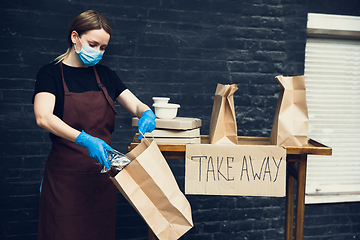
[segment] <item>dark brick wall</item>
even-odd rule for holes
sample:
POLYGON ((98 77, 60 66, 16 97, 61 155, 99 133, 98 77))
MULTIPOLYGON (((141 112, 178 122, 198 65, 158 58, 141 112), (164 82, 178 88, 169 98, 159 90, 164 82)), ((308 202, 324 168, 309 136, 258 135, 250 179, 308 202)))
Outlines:
POLYGON ((357 202, 353 203, 347 203, 325 204, 306 205, 305 211, 304 232, 304 240, 324 240, 322 239, 333 240, 358 239, 360 238, 360 204, 357 202))
MULTIPOLYGON (((217 83, 229 84, 236 83, 240 89, 234 95, 239 135, 256 136, 269 136, 279 88, 274 78, 278 74, 291 75, 303 75, 306 32, 306 18, 308 11, 308 1, 298 0, 136 0, 70 1, 48 0, 27 1, 13 0, 2 2, 0 6, 1 43, 0 48, 0 119, 1 125, 0 152, 2 167, 0 171, 0 239, 36 239, 38 210, 39 188, 45 161, 50 149, 48 133, 36 127, 31 101, 36 74, 39 68, 67 49, 66 39, 68 24, 72 17, 85 10, 90 9, 100 10, 109 20, 115 32, 102 62, 112 68, 141 100, 150 105, 152 96, 170 96, 172 102, 181 104, 178 116, 197 117, 203 119, 202 134, 208 134, 214 92, 217 83)), ((285 198, 198 196, 190 195, 189 200, 192 206, 195 226, 183 239, 212 239, 283 239, 285 198)), ((306 207, 305 234, 307 239, 347 239, 359 237, 359 203, 349 203, 339 204, 311 205, 306 207)), ((118 208, 117 239, 146 239, 147 229, 145 223, 119 193, 118 208)), ((131 116, 119 107, 113 139, 115 148, 125 153, 136 129, 131 125, 131 116)), ((182 188, 184 184, 184 160, 168 160, 182 188)))

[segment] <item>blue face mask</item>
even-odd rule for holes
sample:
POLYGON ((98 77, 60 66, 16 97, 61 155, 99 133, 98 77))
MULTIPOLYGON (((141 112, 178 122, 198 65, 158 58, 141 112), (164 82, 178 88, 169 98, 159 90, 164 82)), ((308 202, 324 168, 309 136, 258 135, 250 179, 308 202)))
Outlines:
POLYGON ((103 55, 105 51, 100 51, 89 46, 85 45, 81 42, 80 37, 78 37, 80 42, 82 45, 80 52, 77 52, 76 47, 74 46, 76 54, 80 63, 86 66, 93 66, 97 64, 102 58, 103 55))

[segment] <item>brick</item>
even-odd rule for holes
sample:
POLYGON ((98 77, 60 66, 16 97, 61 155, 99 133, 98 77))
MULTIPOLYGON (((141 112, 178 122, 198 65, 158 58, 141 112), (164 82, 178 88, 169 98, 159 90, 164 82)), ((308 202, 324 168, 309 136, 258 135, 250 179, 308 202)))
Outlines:
MULTIPOLYGON (((33 232, 37 231, 37 227, 38 225, 37 221, 33 220, 35 221, 25 221, 21 222, 22 227, 21 228, 21 234, 26 235, 33 232)), ((6 234, 10 235, 8 236, 15 235, 19 235, 19 222, 17 221, 15 222, 8 222, 6 225, 6 234)))
POLYGON ((284 212, 284 209, 282 209, 278 206, 274 206, 272 207, 264 208, 263 215, 264 218, 271 218, 276 217, 279 212, 284 212))
POLYGON ((261 219, 263 212, 263 210, 262 209, 252 208, 248 209, 244 208, 246 209, 234 209, 231 214, 230 219, 234 220, 249 219, 261 219))
MULTIPOLYGON (((160 7, 159 3, 158 1, 144 0, 122 0, 123 5, 126 6, 132 6, 145 7, 147 8, 152 7, 160 7)), ((114 1, 108 1, 113 4, 114 4, 114 1)))
MULTIPOLYGON (((184 235, 183 239, 188 240, 197 240, 199 239, 199 235, 194 235, 193 235, 188 234, 184 235)), ((206 234, 201 234, 200 237, 201 235, 201 239, 206 240, 213 240, 213 236, 212 234, 208 234, 204 233, 206 234)), ((191 229, 190 231, 192 231, 191 229)))
POLYGON ((222 61, 217 61, 191 60, 181 60, 180 63, 180 70, 185 71, 210 71, 214 69, 217 69, 217 71, 226 71, 227 69, 226 62, 222 61))
POLYGON ((246 234, 244 233, 215 233, 214 235, 213 233, 214 239, 221 240, 231 239, 235 240, 246 239, 246 234))
POLYGON ((283 206, 285 202, 285 198, 277 197, 257 197, 253 199, 252 200, 256 206, 266 208, 271 208, 281 206, 283 206))
POLYGON ((253 229, 254 221, 253 219, 248 219, 249 218, 245 219, 238 219, 238 225, 239 223, 238 231, 243 231, 245 232, 249 231, 253 229))
MULTIPOLYGON (((135 59, 129 58, 134 56, 135 54, 136 48, 135 50, 135 45, 131 43, 128 44, 124 43, 110 42, 108 47, 106 48, 106 52, 101 63, 103 64, 104 60, 106 60, 106 58, 111 58, 111 61, 120 61, 119 65, 123 68, 128 69, 134 68, 134 60, 135 59), (130 64, 123 66, 123 61, 130 62, 130 64), (116 51, 116 55, 115 55, 111 53, 115 53, 116 51)), ((110 65, 109 67, 113 68, 118 65, 112 66, 110 65)))
POLYGON ((38 209, 33 209, 33 208, 31 209, 18 209, 9 211, 5 211, 7 221, 15 221, 13 222, 19 221, 20 218, 23 221, 37 221, 38 219, 38 209))
POLYGON ((181 17, 182 12, 180 11, 171 10, 167 9, 160 9, 156 8, 158 9, 149 9, 148 14, 148 18, 152 20, 162 21, 171 22, 179 22, 181 17))
POLYGON ((239 227, 237 226, 239 225, 238 222, 232 221, 234 222, 222 222, 220 225, 219 223, 220 227, 220 231, 224 233, 233 233, 237 231, 238 231, 239 227))
POLYGON ((280 240, 284 238, 284 233, 283 229, 278 230, 274 229, 269 229, 265 230, 263 234, 264 234, 264 239, 276 239, 280 240))
POLYGON ((137 51, 137 56, 140 57, 151 57, 155 56, 165 58, 175 58, 174 52, 176 52, 176 48, 172 47, 156 46, 143 45, 139 45, 137 51))
POLYGON ((220 229, 221 225, 217 222, 204 222, 203 224, 203 228, 204 232, 209 233, 213 233, 220 232, 220 229))
MULTIPOLYGON (((196 222, 202 222, 200 223, 211 221, 215 221, 226 220, 227 218, 227 214, 222 211, 216 211, 213 209, 211 210, 206 210, 196 211, 196 210, 192 212, 193 216, 193 221, 196 222)), ((209 209, 207 206, 206 209, 209 209)))
MULTIPOLYGON (((132 215, 128 215, 125 217, 118 217, 117 220, 119 222, 121 222, 121 227, 132 227, 144 225, 139 221, 142 218, 138 215, 134 215, 136 214, 132 215)), ((121 215, 121 212, 120 213, 121 215)))
POLYGON ((263 234, 262 232, 254 231, 250 231, 248 232, 247 233, 247 239, 252 240, 264 239, 263 238, 263 234))
POLYGON ((270 228, 273 229, 278 229, 276 230, 280 233, 283 233, 284 229, 283 229, 285 225, 285 216, 283 216, 279 218, 272 218, 268 221, 270 221, 270 228))
MULTIPOLYGON (((174 70, 174 71, 179 69, 179 61, 176 59, 166 59, 162 58, 160 59, 142 58, 137 60, 137 64, 139 69, 147 69, 166 70, 174 70)), ((162 81, 164 80, 162 79, 161 79, 162 81)))
POLYGON ((165 1, 161 1, 161 7, 171 8, 172 9, 192 11, 195 9, 197 9, 205 12, 209 10, 208 5, 203 3, 204 2, 198 1, 185 0, 183 1, 177 1, 171 2, 165 1))
POLYGON ((264 220, 258 220, 254 222, 254 228, 257 229, 268 229, 270 224, 269 225, 269 221, 266 219, 262 219, 264 220))

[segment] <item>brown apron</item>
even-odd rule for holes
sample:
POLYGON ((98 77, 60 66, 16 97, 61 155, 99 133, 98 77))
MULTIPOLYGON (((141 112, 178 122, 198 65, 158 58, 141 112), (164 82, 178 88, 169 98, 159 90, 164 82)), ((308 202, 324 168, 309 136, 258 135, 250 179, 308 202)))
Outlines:
MULTIPOLYGON (((62 138, 57 138, 53 141, 52 149, 46 162, 42 190, 40 199, 38 240, 96 240, 103 239, 110 240, 115 238, 116 200, 117 189, 106 174, 100 174, 101 167, 95 159, 90 158, 86 148, 62 138)), ((64 89, 64 100, 63 121, 77 130, 82 130, 91 135, 99 138, 111 145, 111 132, 113 131, 116 111, 113 101, 108 94, 106 89, 101 83, 98 75, 94 66, 96 79, 101 91, 91 91, 80 93, 69 92, 63 76, 62 62, 59 66, 61 70, 64 89)))

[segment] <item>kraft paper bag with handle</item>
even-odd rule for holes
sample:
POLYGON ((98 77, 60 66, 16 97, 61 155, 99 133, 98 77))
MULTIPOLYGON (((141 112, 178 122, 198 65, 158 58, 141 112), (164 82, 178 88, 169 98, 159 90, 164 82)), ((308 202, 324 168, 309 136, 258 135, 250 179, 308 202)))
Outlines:
POLYGON ((308 144, 308 111, 306 97, 305 79, 303 75, 301 76, 287 77, 281 76, 277 76, 276 79, 281 86, 281 90, 279 96, 275 113, 270 139, 270 143, 281 146, 304 146, 308 144))
POLYGON ((193 227, 192 215, 190 205, 185 196, 180 190, 170 168, 159 149, 156 143, 153 139, 146 139, 125 156, 133 161, 114 176, 110 177, 122 194, 143 218, 154 233, 160 240, 175 240, 179 238, 193 227))
POLYGON ((209 134, 210 144, 228 144, 237 145, 237 128, 235 111, 233 95, 238 89, 237 84, 227 85, 218 84, 215 94, 213 108, 211 117, 210 128, 209 134))

